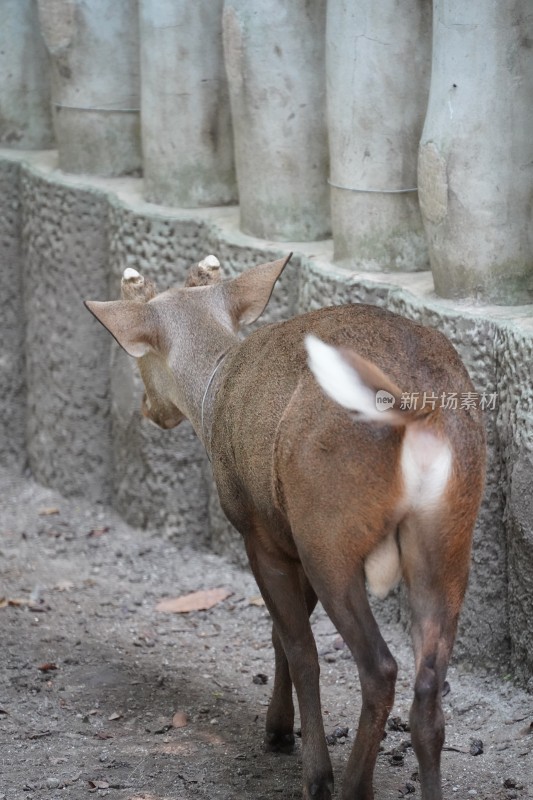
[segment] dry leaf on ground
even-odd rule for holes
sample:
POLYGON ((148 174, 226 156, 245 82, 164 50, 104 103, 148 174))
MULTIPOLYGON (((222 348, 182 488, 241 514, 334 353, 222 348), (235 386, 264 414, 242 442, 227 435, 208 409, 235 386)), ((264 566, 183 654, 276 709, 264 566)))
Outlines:
POLYGON ((53 588, 57 591, 62 592, 66 592, 71 591, 74 587, 74 582, 70 580, 66 579, 58 582, 53 588))
POLYGON ((92 537, 96 538, 101 536, 106 533, 110 530, 109 526, 104 526, 102 527, 94 528, 90 530, 87 534, 88 537, 92 537))
POLYGON ((177 598, 171 598, 160 601, 156 606, 156 610, 160 612, 171 613, 187 613, 193 611, 207 610, 211 608, 233 594, 232 590, 224 588, 213 589, 197 591, 177 598))
POLYGON ((101 789, 107 789, 111 786, 108 782, 101 780, 88 780, 89 787, 89 791, 95 791, 101 789))
POLYGON ((56 515, 60 514, 60 509, 57 507, 44 507, 38 510, 38 515, 41 516, 49 516, 56 515))
POLYGON ((56 663, 52 662, 47 662, 38 666, 38 670, 42 672, 46 672, 53 671, 58 669, 56 663))
POLYGON ((261 595, 255 595, 248 598, 248 605, 259 606, 265 606, 265 603, 261 595))
POLYGON ((44 612, 49 610, 50 607, 41 602, 37 602, 35 599, 29 598, 10 598, 0 597, 0 609, 10 607, 22 608, 27 607, 31 610, 37 612, 44 612))
POLYGON ((2 597, 0 600, 0 608, 4 608, 9 606, 14 607, 20 607, 29 605, 33 602, 28 599, 20 598, 8 598, 2 597))
POLYGON ((181 728, 186 726, 188 722, 188 718, 185 712, 178 711, 173 715, 172 722, 172 727, 177 728, 181 728))

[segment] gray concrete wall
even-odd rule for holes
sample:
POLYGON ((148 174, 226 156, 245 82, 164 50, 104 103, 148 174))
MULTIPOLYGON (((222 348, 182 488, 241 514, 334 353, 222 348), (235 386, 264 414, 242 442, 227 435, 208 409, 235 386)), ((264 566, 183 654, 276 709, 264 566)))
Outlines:
POLYGON ((331 206, 335 261, 349 268, 371 271, 392 271, 423 270, 428 268, 428 253, 417 197, 417 149, 426 111, 431 65, 431 4, 423 0, 403 0, 400 14, 397 0, 357 0, 328 0, 326 59, 328 127, 331 168, 331 206))
POLYGON ((224 0, 224 49, 235 140, 235 155, 239 193, 241 230, 249 234, 279 241, 322 239, 330 234, 326 111, 324 30, 326 5, 325 0, 294 0, 290 4, 280 0, 224 0))
POLYGON ((27 397, 26 443, 30 465, 36 479, 67 494, 80 494, 96 500, 110 500, 111 454, 109 391, 109 337, 95 327, 82 305, 83 299, 93 295, 104 296, 108 293, 107 224, 108 205, 106 196, 90 187, 73 186, 53 179, 39 171, 25 170, 22 176, 22 237, 24 297, 23 312, 27 321, 25 342, 27 397))
POLYGON ((153 202, 186 207, 218 205, 237 202, 237 190, 234 163, 232 126, 222 44, 222 0, 140 0, 142 138, 145 197, 153 202))
POLYGON ((139 75, 139 29, 137 0, 38 0, 42 34, 50 55, 51 64, 54 123, 61 169, 74 173, 85 173, 108 176, 134 173, 141 169, 139 75))
MULTIPOLYGON (((162 288, 182 279, 185 269, 200 256, 214 251, 231 273, 289 251, 238 232, 238 209, 222 208, 190 212, 153 206, 143 201, 141 180, 76 179, 56 173, 53 158, 36 155, 22 157, 3 151, 0 162, 9 196, 16 198, 18 182, 22 180, 22 263, 0 260, 4 277, 14 265, 23 272, 28 396, 27 448, 33 473, 41 481, 68 494, 86 494, 97 499, 111 499, 126 517, 139 525, 156 525, 180 542, 194 540, 244 561, 240 539, 221 515, 206 460, 187 425, 166 434, 151 428, 138 412, 140 386, 131 360, 110 347, 109 338, 80 305, 85 298, 117 297, 119 273, 130 265, 155 278, 162 288)), ((485 498, 476 531, 471 580, 462 619, 456 654, 503 669, 510 657, 513 670, 526 684, 533 674, 533 592, 533 517, 531 513, 531 479, 533 475, 533 383, 532 379, 533 309, 529 306, 511 308, 437 300, 428 272, 389 275, 350 272, 332 264, 332 241, 299 245, 294 260, 275 292, 267 318, 276 320, 311 308, 350 301, 376 303, 446 332, 465 360, 479 392, 497 393, 496 408, 487 412, 489 466, 485 498)), ((7 415, 17 414, 17 398, 0 386, 7 415)), ((12 240, 17 238, 16 214, 10 228, 12 240)), ((384 613, 399 613, 395 599, 384 613)), ((10 445, 2 438, 0 446, 8 454, 10 445)))
POLYGON ((436 289, 442 297, 477 297, 487 302, 516 304, 533 302, 533 237, 531 231, 531 199, 533 152, 533 138, 530 133, 533 126, 533 18, 530 0, 496 3, 466 3, 461 0, 434 0, 433 60, 429 103, 420 145, 419 168, 420 198, 436 289))
POLYGON ((0 322, 0 339, 2 343, 0 358, 0 390, 1 406, 0 421, 1 463, 14 468, 20 468, 25 460, 25 406, 26 400, 24 338, 24 311, 22 297, 21 224, 20 179, 21 168, 17 162, 1 161, 0 166, 0 268, 2 295, 0 322))
POLYGON ((530 1, 465 3, 461 0, 327 0, 196 0, 4 0, 0 44, 0 145, 15 147, 50 147, 50 81, 60 168, 70 172, 109 175, 145 174, 145 197, 151 201, 189 207, 236 202, 235 160, 240 198, 241 230, 276 241, 321 239, 333 231, 335 261, 346 268, 380 272, 431 270, 439 296, 515 305, 533 301, 533 238, 531 222, 531 188, 533 156, 533 18, 530 1), (143 159, 139 145, 143 125, 143 159))
POLYGON ((39 27, 37 0, 3 0, 1 7, 0 42, 0 146, 18 149, 44 149, 53 146, 54 136, 52 121, 50 75, 50 67, 48 55, 39 27))

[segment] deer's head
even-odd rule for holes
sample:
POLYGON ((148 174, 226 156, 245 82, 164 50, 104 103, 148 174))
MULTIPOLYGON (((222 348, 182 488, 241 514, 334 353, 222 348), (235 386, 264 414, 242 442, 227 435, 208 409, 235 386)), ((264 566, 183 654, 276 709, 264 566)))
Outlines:
POLYGON ((184 285, 158 293, 154 284, 130 267, 125 270, 121 284, 121 300, 105 302, 86 301, 85 305, 129 355, 137 359, 145 390, 142 405, 142 414, 163 429, 173 428, 185 418, 194 416, 198 399, 205 390, 206 378, 222 354, 236 344, 238 328, 255 321, 263 312, 268 302, 275 283, 290 257, 254 267, 233 279, 223 280, 218 260, 212 255, 190 269, 184 285))

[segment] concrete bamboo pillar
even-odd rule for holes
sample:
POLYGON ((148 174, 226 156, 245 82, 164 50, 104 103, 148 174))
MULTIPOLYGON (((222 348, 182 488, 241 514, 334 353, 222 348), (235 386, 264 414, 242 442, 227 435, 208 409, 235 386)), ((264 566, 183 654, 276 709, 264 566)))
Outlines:
POLYGON ((54 139, 52 122, 49 61, 39 28, 36 0, 3 0, 1 7, 2 15, 0 22, 0 147, 19 149, 46 149, 53 146, 54 139))
POLYGON ((54 122, 59 154, 59 167, 65 171, 110 176, 128 174, 139 170, 141 165, 139 111, 139 69, 137 0, 38 0, 42 32, 52 59, 54 122))
POLYGON ((246 233, 279 241, 320 239, 328 235, 330 228, 329 209, 327 137, 325 115, 324 38, 325 0, 294 0, 289 3, 284 0, 226 0, 224 12, 224 45, 234 129, 237 175, 239 190, 241 229, 246 233))
POLYGON ((531 203, 533 187, 533 18, 531 0, 518 0, 514 3, 491 1, 467 3, 462 0, 434 0, 433 65, 430 98, 419 154, 420 201, 429 244, 431 264, 437 293, 444 297, 472 297, 496 303, 512 304, 533 302, 533 230, 531 220, 531 203))
POLYGON ((238 201, 234 165, 232 128, 222 43, 222 0, 140 0, 142 131, 144 174, 144 195, 147 200, 175 206, 192 207, 227 204, 238 201))
POLYGON ((382 0, 378 3, 373 0, 329 0, 327 20, 327 72, 328 126, 331 166, 331 202, 335 260, 358 269, 373 271, 411 271, 428 268, 428 257, 416 191, 417 181, 416 170, 418 145, 426 109, 430 69, 431 25, 431 8, 427 0, 382 0))

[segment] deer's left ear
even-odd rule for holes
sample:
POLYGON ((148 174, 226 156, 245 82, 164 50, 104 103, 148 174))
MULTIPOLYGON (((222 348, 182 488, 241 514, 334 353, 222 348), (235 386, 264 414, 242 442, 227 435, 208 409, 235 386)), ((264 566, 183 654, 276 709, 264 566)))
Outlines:
POLYGON ((253 323, 263 312, 270 299, 274 286, 292 255, 291 252, 288 257, 251 268, 236 278, 224 284, 224 291, 229 307, 230 313, 236 327, 253 323))
POLYGON ((122 348, 131 356, 139 358, 145 355, 151 350, 155 349, 157 341, 157 322, 154 308, 147 304, 134 303, 120 300, 107 302, 91 301, 85 301, 85 306, 111 334, 122 348))

